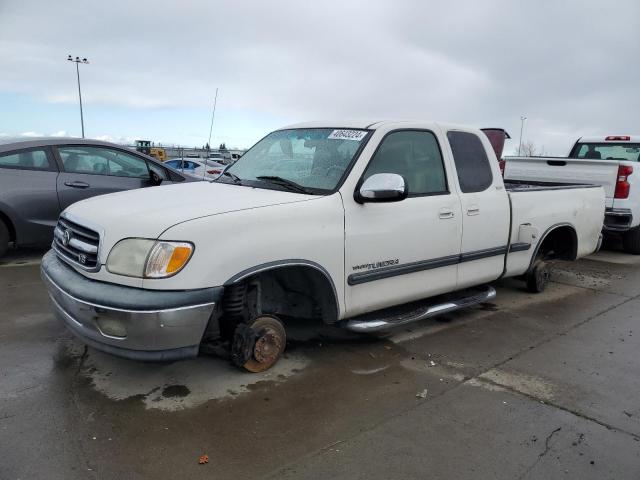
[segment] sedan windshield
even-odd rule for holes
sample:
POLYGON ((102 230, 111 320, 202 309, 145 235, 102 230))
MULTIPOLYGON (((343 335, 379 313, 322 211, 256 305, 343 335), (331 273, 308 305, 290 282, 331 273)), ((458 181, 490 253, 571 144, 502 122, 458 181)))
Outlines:
POLYGON ((305 193, 317 194, 326 193, 335 189, 357 153, 366 140, 368 131, 364 130, 324 128, 309 128, 276 131, 264 138, 242 156, 235 164, 228 168, 219 181, 241 183, 259 187, 283 189, 305 193))

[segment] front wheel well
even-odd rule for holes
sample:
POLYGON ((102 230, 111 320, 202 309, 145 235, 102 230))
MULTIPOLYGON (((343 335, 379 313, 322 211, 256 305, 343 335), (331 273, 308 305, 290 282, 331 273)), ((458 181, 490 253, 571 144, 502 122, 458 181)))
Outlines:
POLYGON ((261 315, 270 314, 283 319, 292 318, 307 320, 320 320, 326 323, 332 323, 338 320, 338 301, 335 288, 327 273, 314 267, 303 265, 286 265, 280 267, 256 273, 225 286, 225 291, 222 304, 221 331, 229 330, 225 327, 236 325, 261 315))

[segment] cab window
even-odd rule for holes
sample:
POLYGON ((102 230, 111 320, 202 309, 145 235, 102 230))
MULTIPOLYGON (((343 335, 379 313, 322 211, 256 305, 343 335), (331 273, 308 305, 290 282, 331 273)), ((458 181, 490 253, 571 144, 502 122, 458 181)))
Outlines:
POLYGON ((640 161, 640 144, 624 143, 582 143, 575 146, 572 158, 603 160, 615 160, 640 161))
POLYGON ((434 134, 428 131, 421 131, 409 130, 392 132, 385 137, 368 165, 363 177, 365 179, 374 174, 383 173, 394 173, 402 176, 407 183, 409 197, 414 196, 448 193, 445 171, 439 146, 434 134))
POLYGON ((490 163, 484 146, 478 136, 470 132, 456 131, 449 131, 447 135, 452 151, 461 190, 464 193, 471 193, 485 191, 493 182, 493 176, 490 163))

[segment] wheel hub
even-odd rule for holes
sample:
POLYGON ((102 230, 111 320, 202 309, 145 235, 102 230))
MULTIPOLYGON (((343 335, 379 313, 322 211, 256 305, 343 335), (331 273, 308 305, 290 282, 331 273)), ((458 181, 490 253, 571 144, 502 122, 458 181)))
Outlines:
POLYGON ((286 343, 286 333, 283 325, 275 316, 269 315, 264 315, 253 320, 243 327, 252 333, 253 338, 249 335, 245 335, 244 340, 251 343, 244 343, 248 348, 246 351, 248 354, 241 367, 253 373, 261 372, 268 369, 275 364, 284 351, 286 343))
POLYGON ((282 347, 282 343, 280 338, 276 333, 269 329, 265 330, 267 331, 262 332, 258 339, 256 340, 253 351, 253 355, 256 360, 261 363, 270 363, 275 361, 279 355, 282 347))
POLYGON ((550 271, 545 267, 541 268, 539 268, 537 273, 538 273, 539 280, 542 284, 546 284, 549 281, 550 277, 550 271))

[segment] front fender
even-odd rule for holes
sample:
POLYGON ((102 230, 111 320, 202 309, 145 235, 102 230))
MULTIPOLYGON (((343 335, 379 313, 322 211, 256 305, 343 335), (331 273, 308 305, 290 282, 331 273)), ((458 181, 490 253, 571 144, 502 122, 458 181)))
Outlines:
POLYGON ((169 240, 186 240, 195 243, 195 251, 189 263, 179 274, 167 279, 144 279, 144 288, 154 289, 201 288, 232 283, 261 269, 274 268, 288 262, 301 262, 319 269, 330 280, 338 301, 340 314, 344 311, 344 212, 340 195, 336 194, 312 198, 306 201, 261 207, 195 219, 175 225, 163 233, 159 238, 169 240))

